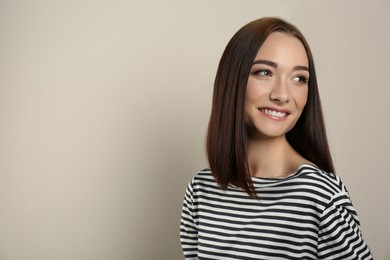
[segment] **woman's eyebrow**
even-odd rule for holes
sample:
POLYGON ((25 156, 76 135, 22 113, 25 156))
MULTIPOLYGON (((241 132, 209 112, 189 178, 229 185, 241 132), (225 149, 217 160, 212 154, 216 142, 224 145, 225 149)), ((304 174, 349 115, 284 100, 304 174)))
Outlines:
POLYGON ((302 70, 309 71, 309 68, 305 66, 296 66, 295 65, 294 70, 302 70))
MULTIPOLYGON (((257 60, 253 62, 253 65, 258 64, 263 64, 276 68, 278 67, 278 64, 272 61, 266 60, 257 60)), ((309 68, 305 66, 304 66, 296 65, 298 66, 294 66, 293 70, 302 70, 309 71, 309 68)))
POLYGON ((253 65, 258 64, 263 64, 268 65, 272 67, 277 68, 277 63, 267 60, 257 60, 253 62, 253 65))

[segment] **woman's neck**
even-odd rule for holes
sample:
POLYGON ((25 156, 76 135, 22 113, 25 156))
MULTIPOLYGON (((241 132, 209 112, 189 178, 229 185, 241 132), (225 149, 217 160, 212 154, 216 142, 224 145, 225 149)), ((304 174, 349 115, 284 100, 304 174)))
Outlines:
POLYGON ((248 164, 251 176, 267 178, 282 178, 287 176, 296 171, 297 168, 303 163, 309 162, 296 152, 286 140, 285 136, 280 136, 282 137, 263 139, 249 139, 247 152, 248 164))

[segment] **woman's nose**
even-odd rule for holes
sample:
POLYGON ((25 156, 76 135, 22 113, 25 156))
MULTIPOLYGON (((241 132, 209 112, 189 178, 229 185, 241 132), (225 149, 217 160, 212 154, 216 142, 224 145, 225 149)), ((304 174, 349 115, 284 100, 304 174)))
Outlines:
POLYGON ((274 102, 282 104, 283 103, 288 103, 290 100, 291 99, 290 94, 288 90, 288 86, 286 82, 283 82, 282 80, 278 80, 270 93, 270 99, 274 102))

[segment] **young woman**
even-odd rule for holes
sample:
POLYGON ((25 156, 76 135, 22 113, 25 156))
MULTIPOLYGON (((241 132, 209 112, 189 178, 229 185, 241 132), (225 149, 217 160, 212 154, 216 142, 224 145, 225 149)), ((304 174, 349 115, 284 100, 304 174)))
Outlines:
POLYGON ((212 108, 207 137, 207 151, 210 168, 199 172, 187 187, 184 200, 181 222, 181 244, 186 259, 372 259, 371 252, 362 237, 359 221, 346 188, 334 171, 325 130, 312 54, 304 37, 296 27, 278 18, 262 18, 246 25, 235 34, 228 44, 220 61, 215 81, 212 108))

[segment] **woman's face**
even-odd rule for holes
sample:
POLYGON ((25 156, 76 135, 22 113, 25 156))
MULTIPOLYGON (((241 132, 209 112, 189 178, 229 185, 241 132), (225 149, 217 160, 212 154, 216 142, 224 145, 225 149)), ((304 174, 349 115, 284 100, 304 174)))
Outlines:
POLYGON ((263 137, 278 137, 283 136, 292 129, 299 118, 306 104, 308 93, 309 66, 308 61, 307 54, 303 45, 296 37, 280 32, 273 32, 266 40, 261 47, 253 63, 248 81, 244 103, 245 119, 248 129, 249 138, 263 137))

